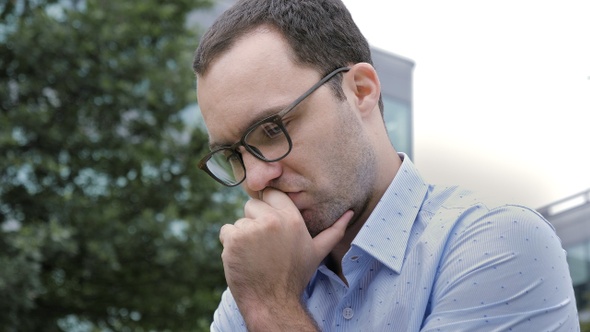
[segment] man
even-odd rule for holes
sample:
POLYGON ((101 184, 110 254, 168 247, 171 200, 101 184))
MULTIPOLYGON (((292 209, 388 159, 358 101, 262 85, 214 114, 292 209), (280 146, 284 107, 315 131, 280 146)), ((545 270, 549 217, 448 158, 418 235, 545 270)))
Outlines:
POLYGON ((244 0, 225 12, 203 37, 195 56, 198 101, 209 133, 211 153, 204 157, 199 166, 222 184, 242 187, 251 197, 244 207, 244 218, 223 226, 219 235, 224 248, 222 255, 228 289, 223 295, 210 329, 217 331, 419 331, 512 331, 579 330, 576 307, 564 251, 551 226, 532 210, 515 205, 489 209, 468 192, 458 188, 441 188, 424 183, 408 157, 397 153, 389 141, 383 121, 379 79, 371 63, 369 46, 340 0, 244 0))

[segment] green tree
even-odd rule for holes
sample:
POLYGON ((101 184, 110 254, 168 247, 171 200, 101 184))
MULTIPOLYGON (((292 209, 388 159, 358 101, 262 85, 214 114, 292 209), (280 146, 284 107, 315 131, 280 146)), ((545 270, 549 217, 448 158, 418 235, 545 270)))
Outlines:
POLYGON ((128 0, 67 0, 41 1, 8 0, 0 8, 0 331, 184 331, 207 330, 224 284, 217 234, 220 224, 234 219, 241 197, 221 188, 196 168, 197 159, 207 151, 207 137, 197 126, 187 126, 186 108, 194 99, 194 77, 191 71, 191 55, 197 44, 197 29, 187 29, 185 17, 191 10, 210 4, 208 0, 128 0))

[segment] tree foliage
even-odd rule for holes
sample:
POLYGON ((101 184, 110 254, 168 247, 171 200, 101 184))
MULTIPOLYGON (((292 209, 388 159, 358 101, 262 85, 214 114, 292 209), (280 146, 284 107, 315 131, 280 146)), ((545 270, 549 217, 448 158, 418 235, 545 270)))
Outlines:
POLYGON ((190 69, 191 55, 197 43, 197 29, 187 29, 185 17, 192 9, 208 5, 208 0, 145 0, 27 1, 8 0, 0 8, 0 331, 169 331, 206 330, 224 284, 217 233, 220 224, 234 218, 239 197, 225 191, 196 169, 196 162, 207 150, 207 139, 203 131, 187 124, 185 108, 194 100, 194 77, 190 69))

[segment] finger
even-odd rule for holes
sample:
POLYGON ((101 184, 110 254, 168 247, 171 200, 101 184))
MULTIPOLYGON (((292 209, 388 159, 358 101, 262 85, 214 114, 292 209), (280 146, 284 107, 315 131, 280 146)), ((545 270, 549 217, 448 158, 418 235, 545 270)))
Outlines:
POLYGON ((254 219, 261 214, 261 211, 265 211, 264 210, 269 208, 268 204, 262 201, 255 199, 249 199, 244 206, 244 216, 245 218, 254 219))
POLYGON ((242 219, 238 219, 233 225, 237 229, 243 228, 247 226, 248 224, 248 223, 252 222, 252 219, 246 218, 240 218, 242 219))
POLYGON ((244 216, 247 218, 255 219, 270 208, 277 210, 281 210, 290 214, 295 213, 299 215, 299 211, 288 195, 276 189, 270 188, 266 188, 264 191, 263 200, 255 199, 251 199, 247 201, 244 207, 244 216))
POLYGON ((316 256, 319 260, 317 263, 319 264, 322 259, 327 256, 338 243, 344 236, 347 227, 354 214, 353 210, 348 210, 331 226, 320 233, 313 239, 314 245, 316 249, 316 256))
POLYGON ((234 226, 230 224, 225 224, 221 226, 219 233, 219 239, 222 245, 223 245, 226 238, 232 233, 232 229, 234 226))
POLYGON ((290 210, 297 210, 297 208, 293 202, 288 195, 283 192, 273 188, 265 188, 263 195, 259 195, 263 198, 263 201, 272 207, 276 209, 283 210, 285 209, 290 210))

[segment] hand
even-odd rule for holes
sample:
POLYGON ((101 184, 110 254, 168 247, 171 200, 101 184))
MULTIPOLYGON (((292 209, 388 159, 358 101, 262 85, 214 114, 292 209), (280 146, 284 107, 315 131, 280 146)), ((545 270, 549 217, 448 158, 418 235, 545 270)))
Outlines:
POLYGON ((294 307, 301 307, 300 299, 306 285, 321 262, 343 237, 348 223, 352 217, 352 211, 348 211, 329 228, 312 238, 299 211, 286 194, 274 189, 265 189, 263 200, 253 199, 245 205, 245 218, 236 221, 234 225, 224 225, 220 232, 220 240, 223 246, 222 259, 227 283, 247 323, 250 317, 277 317, 275 310, 288 310, 294 307))

